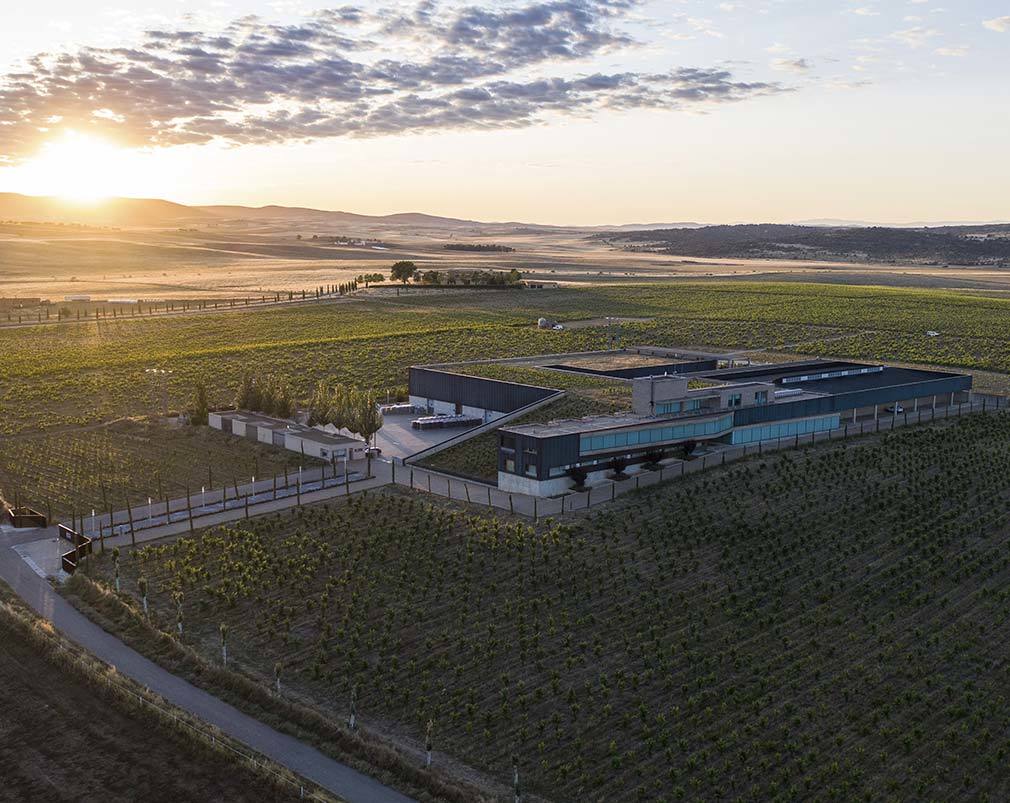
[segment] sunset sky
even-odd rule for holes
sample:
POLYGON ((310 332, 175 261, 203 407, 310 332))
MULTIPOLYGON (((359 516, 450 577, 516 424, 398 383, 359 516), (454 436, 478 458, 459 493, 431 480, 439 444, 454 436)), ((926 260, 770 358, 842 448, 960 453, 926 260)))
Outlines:
POLYGON ((0 27, 0 190, 84 198, 114 195, 161 197, 185 203, 286 204, 376 214, 412 210, 479 219, 563 223, 796 221, 813 218, 844 218, 884 222, 1010 220, 1010 80, 1010 2, 743 0, 521 0, 516 3, 439 0, 350 0, 345 4, 258 0, 149 2, 140 11, 103 0, 25 4, 0 27))

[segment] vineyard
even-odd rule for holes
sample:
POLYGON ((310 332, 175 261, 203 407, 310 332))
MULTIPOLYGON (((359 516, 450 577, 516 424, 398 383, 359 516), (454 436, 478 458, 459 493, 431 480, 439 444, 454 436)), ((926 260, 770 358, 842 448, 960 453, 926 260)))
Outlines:
MULTIPOLYGON (((1010 415, 977 415, 873 438, 768 455, 631 496, 600 513, 561 525, 548 521, 536 526, 391 492, 275 515, 137 551, 122 559, 122 591, 134 597, 145 587, 154 620, 218 660, 226 633, 228 660, 268 686, 276 683, 342 721, 352 701, 364 726, 422 743, 430 721, 436 750, 447 752, 507 783, 514 752, 527 790, 555 800, 1006 800, 1010 794, 1006 642, 1010 594, 1010 415)), ((91 567, 111 585, 113 568, 108 554, 91 567)))
POLYGON ((146 505, 149 497, 157 501, 186 496, 187 487, 197 493, 202 486, 211 489, 248 481, 251 476, 268 477, 298 466, 301 456, 209 430, 185 427, 179 428, 126 420, 101 428, 9 439, 0 452, 0 488, 11 503, 17 497, 67 520, 72 514, 87 515, 92 511, 124 510, 128 502, 133 506, 146 505))
POLYGON ((740 349, 783 349, 806 353, 1010 371, 1010 300, 940 291, 793 284, 721 283, 656 283, 642 285, 581 287, 543 293, 462 291, 457 295, 378 296, 348 303, 164 319, 107 321, 64 327, 33 327, 7 332, 0 366, 0 435, 105 421, 122 416, 150 414, 161 407, 161 386, 143 373, 149 366, 172 369, 168 389, 171 408, 180 410, 188 401, 195 383, 206 383, 212 405, 231 402, 244 370, 285 379, 297 395, 307 399, 319 379, 381 393, 404 390, 407 366, 418 364, 598 349, 609 346, 608 331, 590 327, 554 332, 538 331, 533 324, 542 313, 566 320, 614 315, 648 317, 651 321, 620 324, 620 345, 707 346, 740 349), (940 331, 940 337, 927 338, 926 330, 940 331))
MULTIPOLYGON (((204 470, 208 460, 174 458, 167 437, 110 461, 99 456, 117 453, 117 445, 93 445, 94 437, 66 429, 156 413, 163 407, 163 383, 144 372, 152 367, 170 370, 165 388, 171 410, 186 409, 197 383, 205 384, 211 406, 231 404, 245 372, 274 376, 304 404, 320 381, 402 398, 409 365, 603 349, 610 345, 608 329, 588 327, 544 332, 534 326, 544 312, 563 320, 599 318, 603 315, 635 316, 648 320, 620 324, 620 344, 767 350, 1010 372, 1010 300, 980 295, 939 291, 791 284, 670 282, 637 285, 576 287, 546 293, 463 291, 449 295, 414 293, 369 296, 357 301, 306 307, 18 329, 5 332, 5 347, 0 356, 0 437, 6 441, 0 459, 0 490, 4 495, 29 494, 35 505, 51 504, 58 510, 99 508, 102 488, 118 472, 132 501, 145 501, 158 474, 179 493, 204 470), (62 429, 36 448, 7 436, 62 429)), ((549 383, 581 398, 578 415, 624 407, 627 387, 604 379, 544 372, 525 366, 482 365, 463 368, 504 379, 549 383)), ((494 475, 490 436, 439 456, 433 465, 473 476, 494 475)), ((1010 392, 1006 374, 979 373, 975 387, 992 392, 1010 392)), ((235 461, 245 474, 249 456, 240 450, 235 461)), ((219 458, 230 472, 228 455, 222 450, 219 458)), ((570 415, 552 410, 550 417, 570 415)))

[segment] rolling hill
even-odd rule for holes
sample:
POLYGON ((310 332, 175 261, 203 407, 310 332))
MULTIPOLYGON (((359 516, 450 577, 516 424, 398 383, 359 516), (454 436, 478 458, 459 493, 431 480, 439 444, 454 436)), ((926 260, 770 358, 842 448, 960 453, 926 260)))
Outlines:
POLYGON ((44 222, 75 223, 92 225, 115 226, 167 227, 210 219, 210 215, 200 209, 158 199, 115 198, 92 203, 76 202, 54 197, 30 196, 13 193, 0 193, 0 220, 44 222))

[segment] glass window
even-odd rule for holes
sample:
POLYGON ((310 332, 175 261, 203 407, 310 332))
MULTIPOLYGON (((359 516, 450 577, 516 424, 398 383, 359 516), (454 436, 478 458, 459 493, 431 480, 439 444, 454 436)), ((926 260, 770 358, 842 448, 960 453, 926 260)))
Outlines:
POLYGON ((742 394, 731 394, 728 398, 727 402, 727 406, 731 408, 740 407, 742 403, 742 394))

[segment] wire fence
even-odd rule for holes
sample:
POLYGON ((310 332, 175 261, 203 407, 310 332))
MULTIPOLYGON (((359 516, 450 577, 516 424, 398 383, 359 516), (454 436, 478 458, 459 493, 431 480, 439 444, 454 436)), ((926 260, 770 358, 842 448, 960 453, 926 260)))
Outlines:
MULTIPOLYGON (((227 736, 219 736, 217 732, 195 724, 189 716, 180 714, 178 710, 160 704, 151 698, 149 689, 145 689, 146 695, 135 690, 125 683, 114 680, 113 675, 115 668, 110 666, 105 679, 108 687, 139 702, 142 707, 147 707, 172 723, 175 727, 186 730, 200 737, 214 749, 228 753, 247 763, 257 771, 297 793, 300 799, 330 801, 333 797, 320 794, 311 784, 277 771, 274 767, 276 762, 257 752, 236 747, 232 738, 227 736)), ((60 644, 60 649, 66 649, 66 645, 60 644)))

